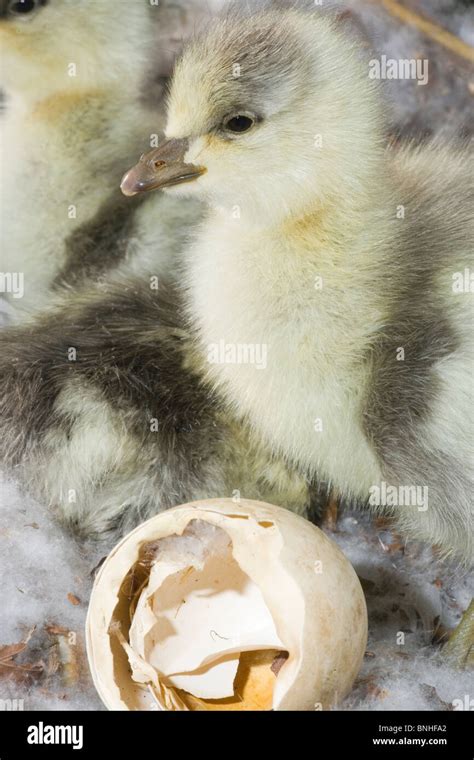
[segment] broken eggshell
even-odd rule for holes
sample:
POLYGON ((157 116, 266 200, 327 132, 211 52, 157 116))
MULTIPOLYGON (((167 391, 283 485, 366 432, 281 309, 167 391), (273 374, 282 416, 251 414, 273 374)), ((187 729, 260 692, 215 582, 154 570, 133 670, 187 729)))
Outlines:
POLYGON ((361 586, 353 568, 334 542, 311 523, 283 508, 247 500, 215 499, 183 505, 159 514, 126 536, 110 554, 96 577, 86 623, 87 652, 94 683, 105 706, 112 710, 311 710, 332 708, 348 693, 359 671, 367 640, 367 611, 361 586))

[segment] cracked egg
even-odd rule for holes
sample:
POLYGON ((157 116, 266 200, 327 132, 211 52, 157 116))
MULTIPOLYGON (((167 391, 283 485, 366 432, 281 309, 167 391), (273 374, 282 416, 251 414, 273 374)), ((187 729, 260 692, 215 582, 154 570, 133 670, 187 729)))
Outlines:
POLYGON ((99 571, 92 592, 86 625, 87 652, 93 679, 102 701, 110 710, 301 710, 330 709, 348 693, 358 672, 367 641, 367 614, 363 593, 355 571, 335 543, 308 521, 282 508, 246 500, 216 499, 183 505, 159 514, 126 536, 110 554, 99 571))

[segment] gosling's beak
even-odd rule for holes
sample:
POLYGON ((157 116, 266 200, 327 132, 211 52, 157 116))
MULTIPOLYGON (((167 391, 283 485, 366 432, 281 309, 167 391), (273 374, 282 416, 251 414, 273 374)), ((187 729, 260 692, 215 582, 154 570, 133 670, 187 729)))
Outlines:
POLYGON ((121 190, 125 196, 133 196, 137 194, 188 182, 193 181, 206 172, 205 168, 184 162, 184 157, 189 147, 189 140, 185 139, 171 139, 159 147, 142 156, 139 161, 124 177, 121 184, 121 190))

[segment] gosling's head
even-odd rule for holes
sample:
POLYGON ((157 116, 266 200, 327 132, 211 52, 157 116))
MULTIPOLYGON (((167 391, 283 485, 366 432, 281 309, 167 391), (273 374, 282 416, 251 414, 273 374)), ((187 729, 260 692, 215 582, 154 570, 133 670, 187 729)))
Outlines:
POLYGON ((171 192, 201 197, 213 205, 230 209, 239 206, 256 219, 274 219, 338 197, 341 193, 355 191, 366 182, 370 163, 379 143, 378 98, 355 43, 344 35, 335 21, 318 11, 306 12, 292 10, 257 13, 247 17, 232 14, 214 23, 205 34, 188 44, 177 64, 170 89, 166 144, 146 155, 124 178, 122 189, 127 195, 158 188, 172 188, 171 192))
POLYGON ((39 0, 0 0, 0 86, 8 93, 22 95, 27 98, 36 98, 57 90, 83 89, 116 83, 126 87, 143 63, 144 52, 148 51, 152 36, 150 29, 150 16, 155 10, 147 0, 39 0))

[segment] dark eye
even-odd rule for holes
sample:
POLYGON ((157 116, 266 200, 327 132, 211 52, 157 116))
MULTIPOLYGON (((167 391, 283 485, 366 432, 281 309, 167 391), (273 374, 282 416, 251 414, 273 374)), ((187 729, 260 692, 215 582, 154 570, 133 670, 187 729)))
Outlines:
POLYGON ((37 10, 42 6, 46 5, 48 0, 10 0, 8 6, 8 10, 10 14, 15 15, 24 15, 28 14, 37 10))
POLYGON ((238 134, 248 132, 254 125, 256 120, 253 116, 246 114, 238 114, 226 118, 223 123, 223 126, 226 131, 238 134))

